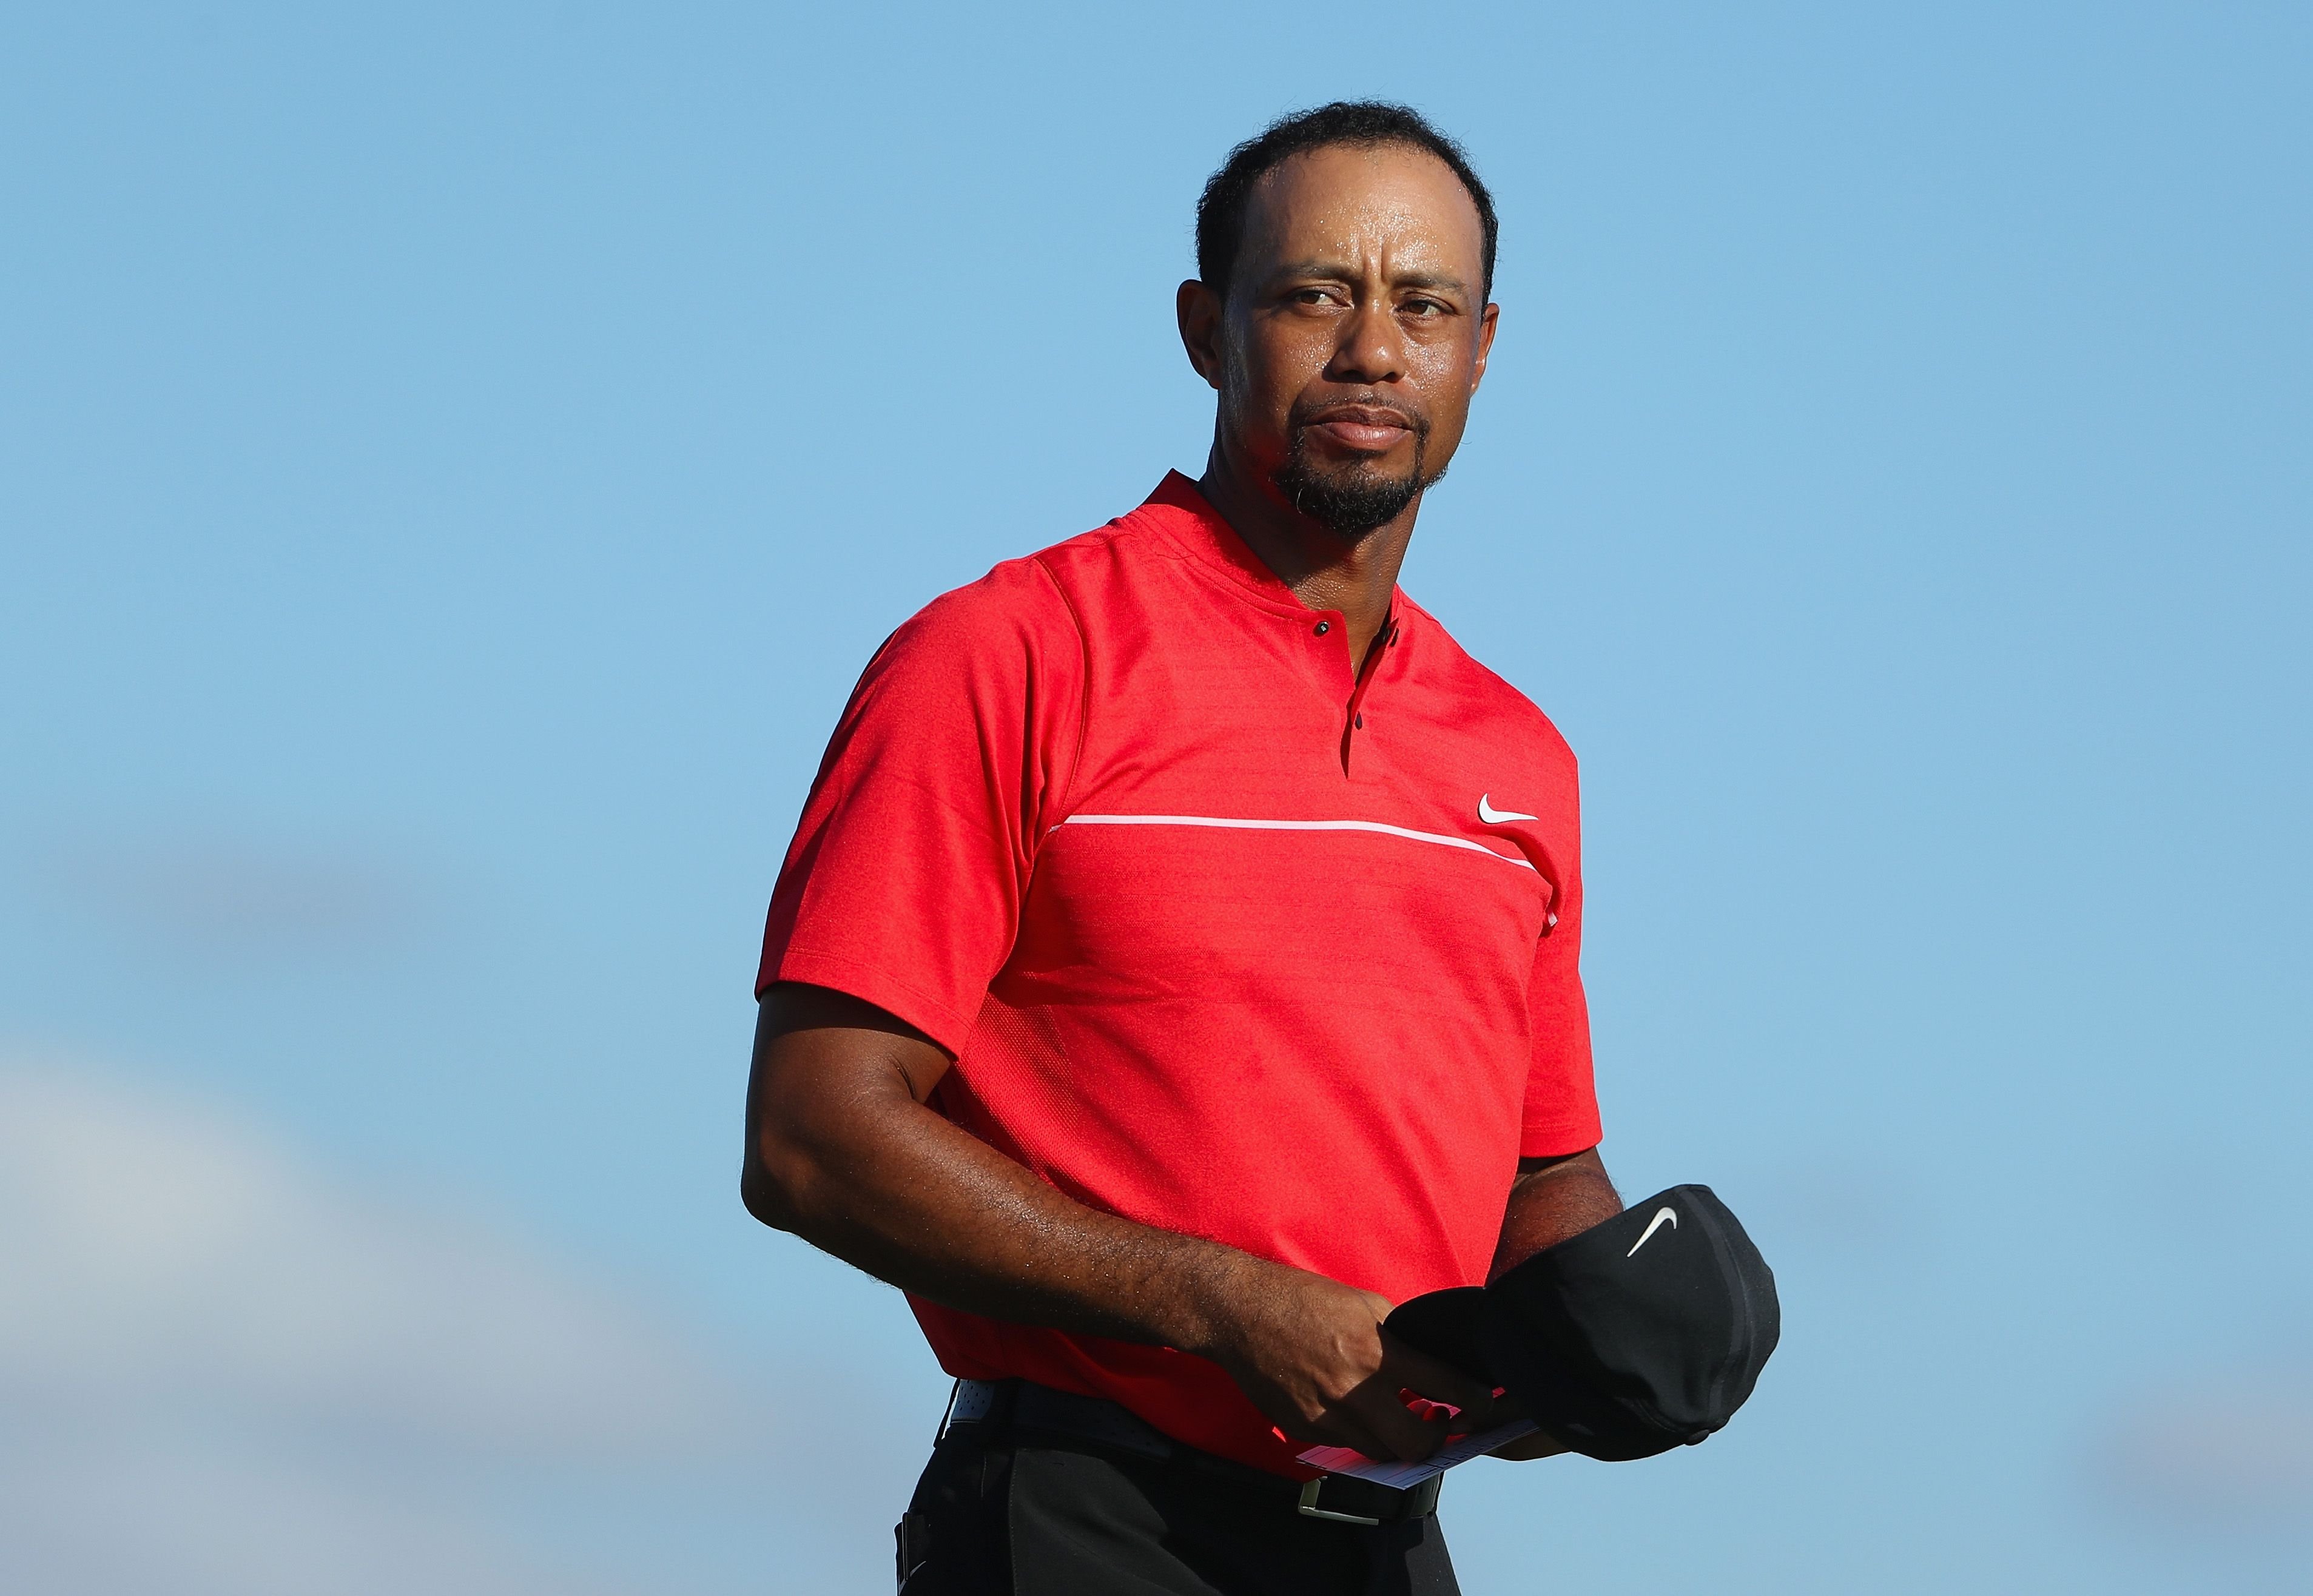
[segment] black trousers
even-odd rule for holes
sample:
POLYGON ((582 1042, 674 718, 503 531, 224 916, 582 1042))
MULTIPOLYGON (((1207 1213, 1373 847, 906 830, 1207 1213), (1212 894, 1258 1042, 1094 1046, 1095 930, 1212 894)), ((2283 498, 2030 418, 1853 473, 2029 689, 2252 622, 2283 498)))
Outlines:
POLYGON ((902 1596, 1460 1596, 1436 1517, 1376 1526, 1348 1524, 1299 1515, 1290 1502, 1164 1462, 1017 1442, 1007 1435, 982 1442, 961 1425, 939 1443, 917 1487, 901 1533, 902 1596))

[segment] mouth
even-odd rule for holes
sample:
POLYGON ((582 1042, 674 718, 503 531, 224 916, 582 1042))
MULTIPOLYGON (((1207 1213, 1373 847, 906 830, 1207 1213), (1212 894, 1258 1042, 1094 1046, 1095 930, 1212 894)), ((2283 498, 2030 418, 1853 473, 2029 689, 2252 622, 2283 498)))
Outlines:
POLYGON ((1382 454, 1418 433, 1412 419, 1394 410, 1378 405, 1331 406, 1316 414, 1305 427, 1303 431, 1316 435, 1342 450, 1358 454, 1382 454))

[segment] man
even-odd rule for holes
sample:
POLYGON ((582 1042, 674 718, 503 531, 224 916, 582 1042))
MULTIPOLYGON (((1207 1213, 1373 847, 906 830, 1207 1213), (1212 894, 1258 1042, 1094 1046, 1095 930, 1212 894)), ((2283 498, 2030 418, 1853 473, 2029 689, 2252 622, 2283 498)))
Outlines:
MULTIPOLYGON (((1141 508, 934 601, 877 652, 836 729, 774 894, 767 933, 743 1187, 751 1212, 902 1288, 959 1394, 898 1537, 905 1592, 1454 1592, 1428 1492, 1312 1477, 1295 1457, 1314 1442, 1404 1460, 1508 1415, 1496 1396, 1381 1330, 1393 1302, 1477 1281, 1620 1211, 1602 1165, 1579 959, 1581 909, 1574 759, 1542 713, 1468 656, 1394 584, 1422 498, 1454 456, 1495 334, 1493 204, 1459 148, 1403 107, 1339 103, 1281 121, 1233 153, 1198 207, 1198 277, 1178 289, 1178 323, 1192 365, 1218 393, 1214 441, 1200 480, 1170 475, 1141 508)), ((1505 1455, 1560 1451, 1535 1435, 1505 1455)))

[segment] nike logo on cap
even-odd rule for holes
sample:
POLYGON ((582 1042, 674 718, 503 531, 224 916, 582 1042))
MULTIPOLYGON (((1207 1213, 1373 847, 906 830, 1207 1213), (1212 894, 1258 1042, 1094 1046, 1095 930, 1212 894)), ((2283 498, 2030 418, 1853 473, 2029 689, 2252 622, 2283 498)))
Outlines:
POLYGON ((1644 1231, 1625 1257, 1632 1257, 1667 1221, 1675 1230, 1678 1224, 1677 1216, 1672 1208, 1667 1206, 1658 1210, 1644 1231))
POLYGON ((1478 806, 1478 816, 1483 824, 1496 824, 1517 821, 1529 821, 1538 819, 1537 816, 1517 812, 1494 810, 1490 804, 1490 794, 1482 794, 1478 806))

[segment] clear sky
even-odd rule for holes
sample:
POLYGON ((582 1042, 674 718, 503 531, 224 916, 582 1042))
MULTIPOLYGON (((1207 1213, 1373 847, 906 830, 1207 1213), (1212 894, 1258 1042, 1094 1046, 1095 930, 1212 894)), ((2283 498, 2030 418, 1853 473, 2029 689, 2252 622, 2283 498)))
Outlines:
POLYGON ((1474 1464, 1450 1481, 1444 1516, 1470 1592, 2283 1592, 2313 1559, 2313 1251, 2303 1220, 2313 956, 2313 12, 2283 5, 788 8, 16 6, 0 17, 0 1584, 33 1592, 677 1592, 888 1589, 889 1534, 944 1393, 897 1296, 749 1221, 735 1201, 740 1106, 761 908, 824 736, 866 654, 930 595, 1115 515, 1203 454, 1210 409, 1170 325, 1198 187, 1230 144, 1279 112, 1344 94, 1407 99, 1466 141, 1501 205, 1500 339, 1463 456, 1425 507, 1405 586, 1557 721, 1584 761, 1590 982, 1610 1163, 1629 1195, 1706 1180, 1746 1218, 1782 1283, 1786 1336, 1749 1409, 1709 1445, 1643 1464, 1474 1464))

